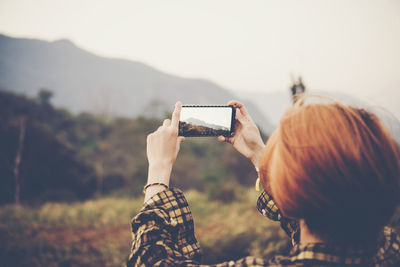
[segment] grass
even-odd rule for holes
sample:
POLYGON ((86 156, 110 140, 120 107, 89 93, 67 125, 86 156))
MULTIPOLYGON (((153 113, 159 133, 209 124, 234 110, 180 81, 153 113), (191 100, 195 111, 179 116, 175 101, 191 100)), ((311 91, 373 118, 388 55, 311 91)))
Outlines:
MULTIPOLYGON (((126 198, 109 197, 77 203, 47 203, 37 207, 7 205, 0 207, 0 258, 3 266, 123 266, 131 246, 130 223, 131 218, 138 212, 143 202, 143 198, 126 198)), ((289 240, 280 228, 278 223, 271 222, 257 213, 255 206, 257 196, 253 189, 243 190, 241 195, 234 202, 226 203, 215 201, 210 201, 206 195, 195 191, 185 193, 193 213, 195 224, 195 231, 204 253, 203 263, 214 263, 238 258, 249 255, 268 257, 287 250, 289 246, 289 240)))

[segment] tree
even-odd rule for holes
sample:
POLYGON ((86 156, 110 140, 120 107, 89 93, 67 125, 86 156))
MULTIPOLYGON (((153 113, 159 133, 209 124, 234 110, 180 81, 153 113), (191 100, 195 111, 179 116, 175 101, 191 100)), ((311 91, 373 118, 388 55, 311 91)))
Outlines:
POLYGON ((22 96, 0 91, 0 185, 0 204, 13 202, 28 203, 47 200, 58 201, 85 199, 93 195, 96 187, 96 177, 93 167, 82 160, 78 157, 79 153, 78 139, 75 132, 87 132, 86 124, 78 127, 76 118, 63 110, 54 109, 51 105, 41 105, 37 99, 33 100, 22 96))
POLYGON ((14 192, 14 196, 15 204, 19 204, 20 202, 20 192, 19 171, 19 167, 21 162, 25 136, 26 121, 26 117, 22 116, 21 118, 20 116, 20 124, 19 128, 20 132, 19 135, 17 153, 16 152, 15 162, 13 170, 14 178, 14 187, 15 191, 14 192))
POLYGON ((45 88, 41 88, 38 93, 38 98, 41 104, 50 105, 50 101, 54 94, 53 93, 53 92, 45 88))

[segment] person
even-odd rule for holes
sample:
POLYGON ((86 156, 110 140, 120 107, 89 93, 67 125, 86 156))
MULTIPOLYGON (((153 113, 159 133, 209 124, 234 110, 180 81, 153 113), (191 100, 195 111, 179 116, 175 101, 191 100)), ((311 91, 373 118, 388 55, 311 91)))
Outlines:
MULTIPOLYGON (((291 239, 294 246, 288 255, 276 256, 270 259, 261 259, 250 256, 234 261, 223 262, 213 266, 400 266, 400 238, 394 229, 386 226, 398 203, 399 193, 400 156, 397 144, 375 115, 369 112, 337 103, 327 104, 312 104, 291 107, 282 118, 278 127, 264 145, 258 129, 243 104, 237 101, 227 103, 237 108, 235 136, 228 138, 218 136, 219 141, 229 143, 256 166, 264 189, 257 201, 257 207, 261 214, 268 218, 279 222, 291 239)), ((201 250, 195 235, 192 215, 182 191, 176 188, 168 188, 172 168, 184 138, 177 135, 181 106, 178 102, 170 120, 166 119, 158 129, 147 137, 147 154, 149 167, 144 206, 132 220, 133 243, 131 253, 127 261, 127 266, 201 266, 201 250)))
MULTIPOLYGON (((299 100, 303 101, 303 100, 302 96, 305 94, 306 88, 303 82, 302 77, 303 76, 299 76, 298 81, 294 81, 294 77, 292 75, 292 85, 290 88, 291 93, 292 97, 292 101, 293 105, 297 103, 299 100)), ((300 105, 302 105, 302 102, 300 102, 300 105)))

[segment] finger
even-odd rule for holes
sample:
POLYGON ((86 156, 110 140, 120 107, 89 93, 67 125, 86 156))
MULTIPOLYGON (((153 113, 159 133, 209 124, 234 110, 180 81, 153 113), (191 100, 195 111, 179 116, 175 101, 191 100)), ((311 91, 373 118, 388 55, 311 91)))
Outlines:
POLYGON ((180 116, 182 105, 183 104, 179 101, 177 102, 176 102, 174 111, 172 115, 171 126, 175 128, 178 128, 180 116))
POLYGON ((169 126, 171 124, 171 120, 169 119, 165 119, 163 122, 163 126, 169 126))
POLYGON ((225 138, 225 142, 232 144, 234 143, 234 137, 228 137, 230 138, 226 137, 225 138))
POLYGON ((241 121, 245 118, 244 117, 242 113, 238 108, 236 111, 236 120, 241 121))
POLYGON ((221 142, 225 142, 225 137, 223 136, 218 136, 218 141, 221 142))
POLYGON ((233 139, 234 141, 233 137, 228 137, 230 138, 222 136, 218 136, 218 141, 221 142, 226 142, 232 144, 233 144, 233 139))
POLYGON ((240 111, 240 107, 243 107, 243 104, 241 102, 234 100, 232 100, 228 102, 229 107, 230 106, 233 106, 237 108, 236 111, 235 119, 238 121, 242 121, 243 120, 243 116, 241 112, 240 111))
POLYGON ((233 106, 234 106, 240 110, 243 115, 244 116, 248 116, 249 114, 246 108, 243 103, 240 102, 236 100, 232 100, 228 102, 228 105, 233 106))

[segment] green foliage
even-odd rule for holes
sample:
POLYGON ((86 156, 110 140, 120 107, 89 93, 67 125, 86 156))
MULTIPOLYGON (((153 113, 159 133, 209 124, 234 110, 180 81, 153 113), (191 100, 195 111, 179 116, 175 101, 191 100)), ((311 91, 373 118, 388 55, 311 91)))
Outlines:
POLYGON ((1 179, 0 196, 0 203, 11 202, 13 198, 14 178, 13 172, 16 152, 18 145, 18 140, 20 129, 19 122, 21 118, 26 118, 26 133, 23 140, 24 144, 22 154, 21 164, 19 168, 21 191, 21 200, 32 203, 51 199, 66 200, 83 199, 89 197, 92 193, 94 174, 90 166, 81 161, 76 156, 76 149, 64 140, 63 134, 70 129, 73 120, 71 115, 64 111, 55 111, 52 106, 39 104, 32 100, 0 91, 0 148, 0 175, 1 179))
MULTIPOLYGON (((6 205, 0 206, 0 257, 7 266, 122 266, 129 253, 130 241, 129 221, 139 210, 143 202, 142 190, 147 178, 146 137, 160 125, 163 120, 142 116, 131 118, 112 118, 106 119, 88 113, 72 114, 65 110, 53 108, 45 94, 38 101, 0 91, 0 183, 0 203, 12 202, 13 196, 13 163, 18 144, 19 122, 21 117, 27 118, 26 135, 20 168, 22 206, 6 205)), ((209 263, 245 256, 249 254, 268 257, 287 248, 287 240, 278 225, 267 221, 254 210, 256 195, 246 186, 253 185, 256 173, 250 162, 242 157, 228 144, 219 142, 214 138, 187 138, 183 144, 172 173, 172 185, 188 191, 187 196, 195 218, 196 232, 205 253, 204 262, 209 263), (252 218, 250 225, 248 218, 252 218)))
MULTIPOLYGON (((0 91, 0 144, 5 148, 0 151, 0 171, 3 186, 0 190, 0 203, 11 202, 13 198, 13 163, 18 144, 17 139, 19 131, 18 122, 21 115, 27 118, 25 147, 20 167, 21 193, 21 201, 71 201, 85 199, 89 197, 109 194, 114 195, 136 196, 140 194, 147 178, 146 137, 160 125, 163 120, 141 116, 132 119, 120 117, 105 120, 88 112, 74 115, 65 110, 53 108, 49 102, 52 93, 46 89, 39 94, 40 103, 25 97, 0 91)), ((172 174, 172 185, 185 189, 196 189, 207 193, 209 199, 227 202, 237 199, 240 194, 235 188, 239 185, 252 185, 257 174, 249 161, 245 159, 228 144, 219 142, 214 138, 187 138, 183 144, 172 174)), ((148 104, 162 107, 161 103, 155 102, 148 104)))
POLYGON ((39 91, 38 96, 38 98, 41 104, 44 105, 49 105, 50 103, 50 101, 53 95, 53 93, 49 90, 45 88, 41 88, 39 91))

